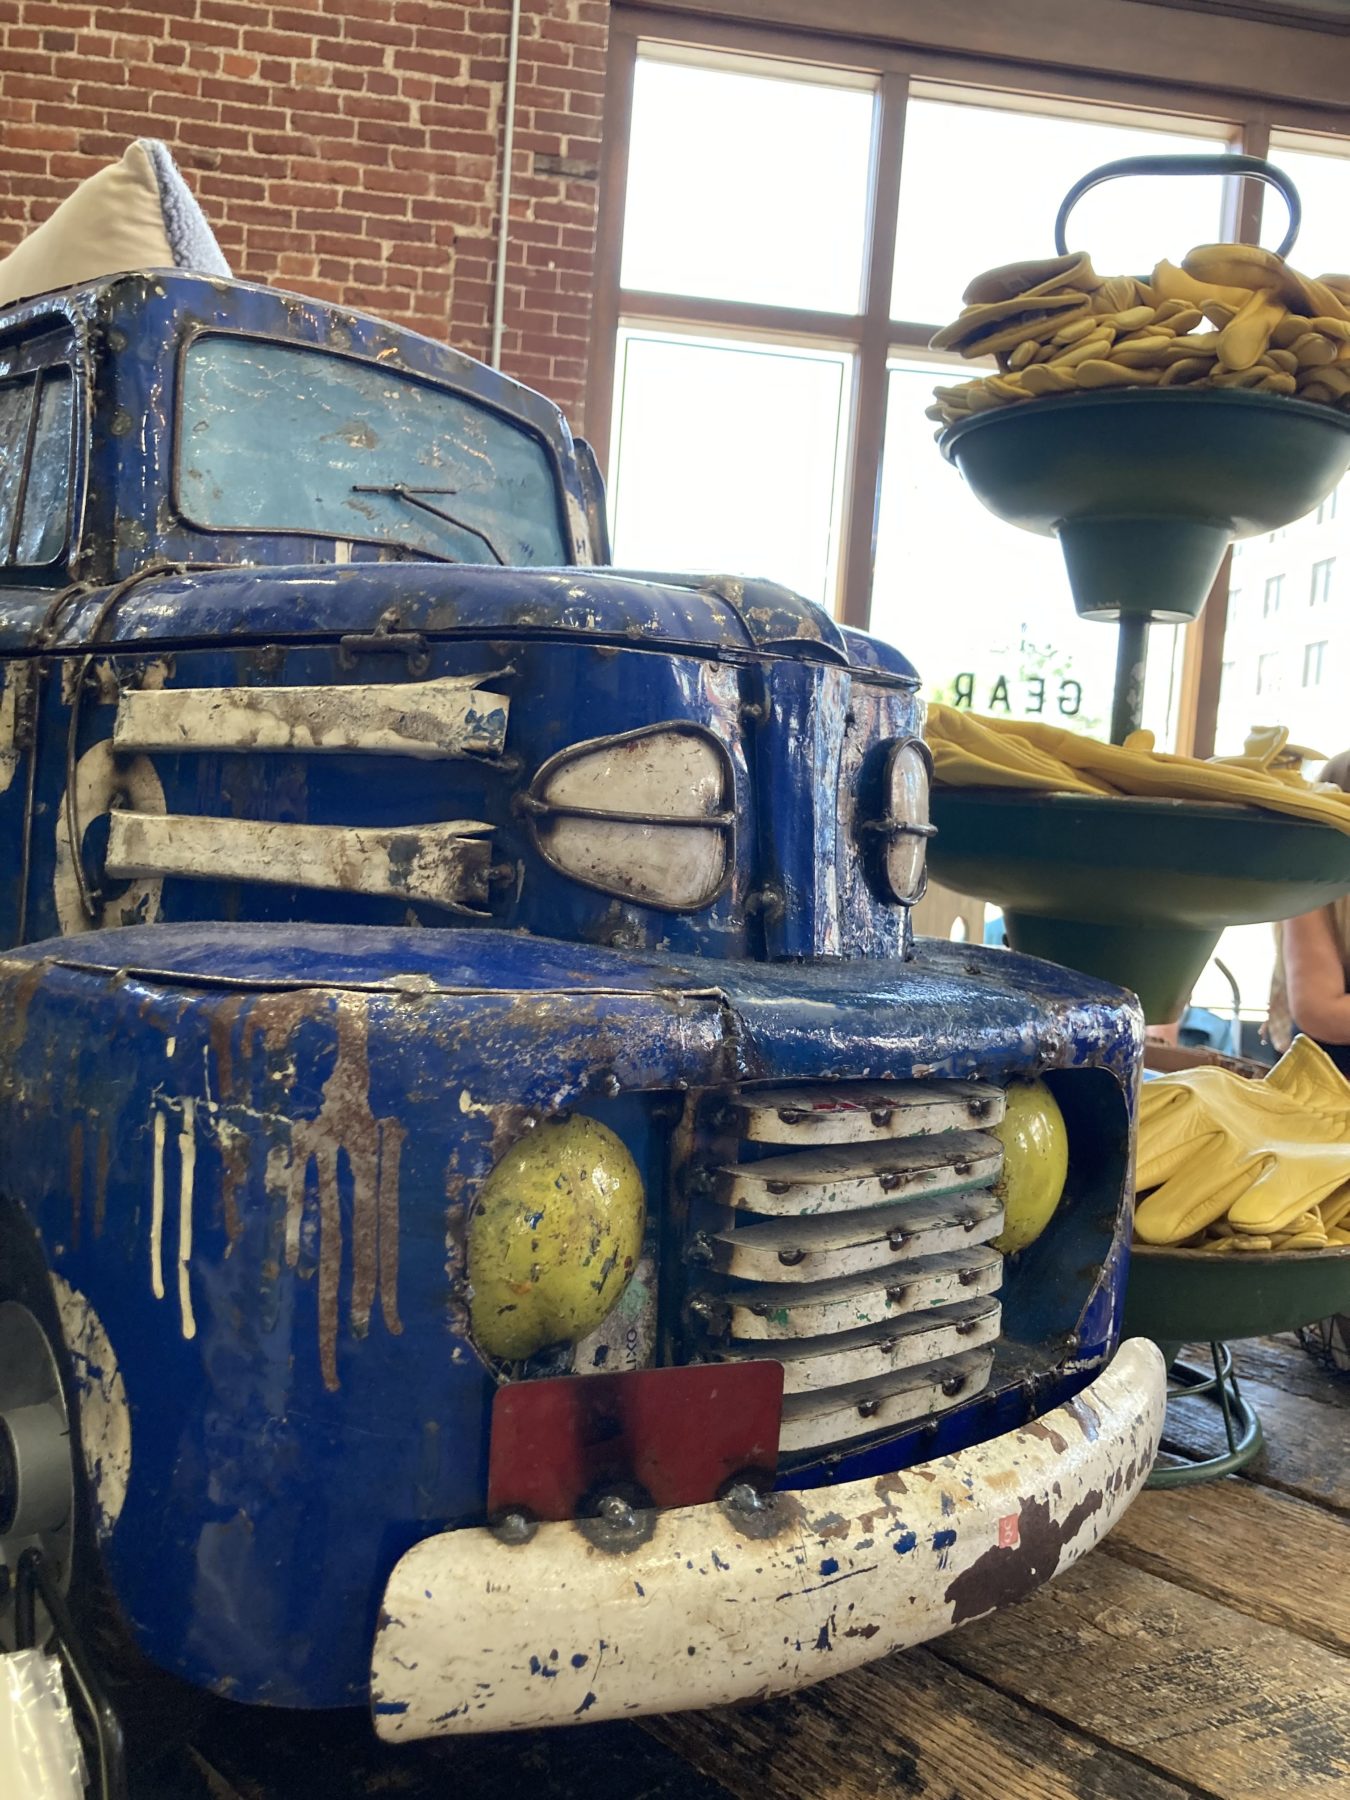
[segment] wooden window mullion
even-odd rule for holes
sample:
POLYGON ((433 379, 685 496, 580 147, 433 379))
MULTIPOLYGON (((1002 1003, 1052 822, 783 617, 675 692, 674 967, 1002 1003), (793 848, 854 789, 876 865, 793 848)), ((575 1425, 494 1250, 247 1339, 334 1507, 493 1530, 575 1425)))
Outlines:
POLYGON ((891 328, 890 321, 905 118, 909 81, 907 74, 895 72, 884 75, 879 85, 879 119, 872 175, 862 338, 855 364, 852 421, 846 480, 838 612, 843 622, 866 629, 869 624, 885 427, 891 328))

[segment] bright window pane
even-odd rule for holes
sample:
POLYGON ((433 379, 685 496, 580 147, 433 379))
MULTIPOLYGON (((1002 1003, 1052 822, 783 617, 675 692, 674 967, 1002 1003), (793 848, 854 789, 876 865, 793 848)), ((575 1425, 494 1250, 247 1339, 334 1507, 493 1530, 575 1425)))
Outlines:
MULTIPOLYGON (((1054 255, 1053 226, 1061 200, 1076 180, 1097 166, 1122 157, 1148 153, 1221 151, 1221 138, 940 101, 911 99, 906 114, 892 315, 899 319, 940 324, 957 316, 964 288, 976 273, 1005 263, 1054 255)), ((1224 185, 1210 177, 1115 180, 1088 194, 1077 204, 1069 224, 1070 247, 1087 249, 1099 274, 1145 274, 1162 258, 1178 260, 1193 246, 1218 238, 1224 185)))
POLYGON ((626 288, 853 313, 860 307, 874 96, 868 89, 638 57, 635 77, 621 281, 626 288))
MULTIPOLYGON (((1303 222, 1289 259, 1295 268, 1310 275, 1350 272, 1350 234, 1345 223, 1350 216, 1350 142, 1345 142, 1340 154, 1310 153, 1283 147, 1276 133, 1272 138, 1269 160, 1290 176, 1302 200, 1303 222)), ((1268 188, 1264 190, 1261 242, 1272 249, 1278 247, 1287 226, 1286 208, 1278 195, 1268 188)))
MULTIPOLYGON (((871 630, 903 650, 918 667, 927 696, 998 716, 1032 719, 1105 739, 1109 734, 1117 639, 1116 627, 1078 618, 1057 543, 1000 522, 976 501, 933 443, 931 422, 922 417, 934 384, 950 367, 909 361, 892 364, 871 630)), ((1154 731, 1160 749, 1174 745, 1178 726, 1184 634, 1178 626, 1152 626, 1142 724, 1154 731)))
POLYGON ((932 424, 923 415, 941 368, 908 362, 891 367, 871 630, 897 646, 916 664, 928 696, 952 702, 966 695, 975 711, 1028 718, 1104 737, 1109 728, 1116 645, 1115 629, 1077 618, 1056 541, 1004 525, 982 507, 934 445, 932 424))
POLYGON ((611 507, 616 564, 636 568, 704 571, 769 577, 827 605, 833 597, 842 434, 851 373, 849 356, 621 329, 618 344, 611 507))

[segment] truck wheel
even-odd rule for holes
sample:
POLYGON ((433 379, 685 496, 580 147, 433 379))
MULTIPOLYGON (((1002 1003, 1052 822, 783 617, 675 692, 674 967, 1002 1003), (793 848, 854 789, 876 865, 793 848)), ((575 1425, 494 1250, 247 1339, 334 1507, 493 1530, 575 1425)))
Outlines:
POLYGON ((24 1549, 40 1547, 91 1652, 101 1663, 137 1656, 106 1587, 93 1531, 90 1498, 79 1445, 78 1398, 51 1281, 36 1233, 16 1206, 0 1198, 0 1559, 12 1580, 0 1579, 0 1649, 13 1648, 14 1606, 12 1574, 24 1549))

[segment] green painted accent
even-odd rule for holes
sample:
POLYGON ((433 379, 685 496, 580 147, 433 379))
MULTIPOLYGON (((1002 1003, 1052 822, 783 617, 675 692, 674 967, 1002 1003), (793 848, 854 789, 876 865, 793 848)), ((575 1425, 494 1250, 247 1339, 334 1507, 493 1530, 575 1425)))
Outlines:
POLYGON ((1077 611, 1086 618, 1113 619, 1126 612, 1159 621, 1182 622, 1199 616, 1229 539, 1268 533, 1303 516, 1333 489, 1350 464, 1350 417, 1328 406, 1241 390, 1139 388, 1044 397, 972 416, 942 433, 941 446, 979 500, 1001 520, 1061 540, 1077 611))
POLYGON ((1228 925, 1270 921, 1318 908, 1350 890, 1350 834, 1255 808, 1152 798, 1033 794, 1009 789, 934 788, 930 805, 938 833, 928 847, 931 876, 943 885, 1002 906, 1012 947, 1135 990, 1151 1023, 1178 1017, 1222 930, 1228 925))
POLYGON ((1350 1312, 1350 1248, 1332 1248, 1325 1251, 1254 1252, 1222 1254, 1135 1245, 1126 1292, 1124 1335, 1143 1335, 1162 1343, 1232 1340, 1286 1331, 1338 1312, 1350 1312))

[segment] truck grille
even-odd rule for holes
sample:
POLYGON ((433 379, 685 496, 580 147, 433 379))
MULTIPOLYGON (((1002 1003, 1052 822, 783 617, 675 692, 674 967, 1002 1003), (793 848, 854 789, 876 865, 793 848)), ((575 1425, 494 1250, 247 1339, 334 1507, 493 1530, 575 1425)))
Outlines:
POLYGON ((782 1453, 817 1451, 942 1411, 980 1391, 988 1382, 1000 1325, 1001 1256, 989 1243, 1003 1230, 1003 1208, 994 1188, 1002 1168, 1002 1145, 987 1129, 1003 1117, 1004 1093, 986 1082, 917 1082, 743 1090, 716 1103, 691 1206, 685 1315, 691 1353, 714 1361, 772 1357, 785 1365, 782 1453))

